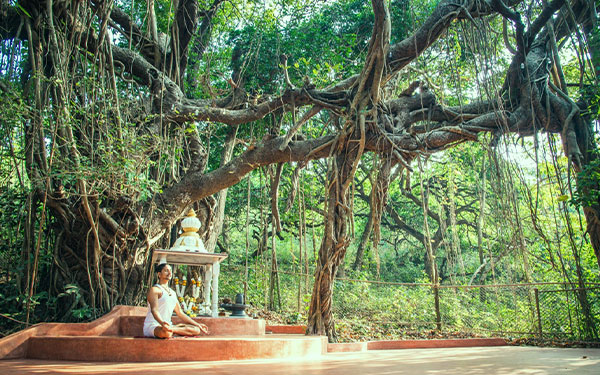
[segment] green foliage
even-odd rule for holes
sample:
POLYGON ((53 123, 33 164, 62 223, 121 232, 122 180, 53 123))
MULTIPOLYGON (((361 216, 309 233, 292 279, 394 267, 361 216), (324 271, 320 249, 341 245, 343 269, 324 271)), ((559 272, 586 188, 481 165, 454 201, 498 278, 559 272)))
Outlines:
MULTIPOLYGON (((436 316, 433 290, 426 277, 419 278, 417 283, 403 284, 364 280, 340 279, 334 283, 333 309, 338 337, 343 342, 412 338, 473 337, 503 337, 507 338, 536 336, 539 330, 538 313, 534 288, 538 289, 539 310, 544 337, 552 337, 561 339, 596 340, 595 333, 587 331, 577 295, 577 291, 559 284, 534 286, 526 285, 455 287, 439 288, 439 295, 442 331, 436 331, 436 316)), ((265 313, 258 314, 280 324, 305 324, 310 295, 304 293, 298 301, 298 284, 305 285, 304 276, 295 274, 293 268, 280 267, 282 305, 277 314, 265 313)), ((255 265, 249 267, 248 288, 248 301, 252 306, 252 311, 263 311, 267 308, 265 274, 256 271, 255 265)), ((232 284, 243 285, 243 267, 224 265, 221 270, 225 296, 230 297, 242 289, 231 290, 230 280, 237 280, 232 284)), ((592 315, 596 317, 600 307, 598 287, 592 285, 587 287, 588 301, 592 309, 592 315)), ((596 328, 598 321, 594 317, 596 328)))
MULTIPOLYGON (((266 92, 276 92, 283 89, 283 73, 279 61, 282 54, 288 55, 288 72, 293 85, 302 86, 308 81, 323 86, 359 72, 372 30, 372 14, 370 2, 363 0, 344 0, 325 5, 319 9, 308 6, 299 8, 284 8, 281 15, 277 16, 271 11, 266 11, 243 29, 232 31, 227 44, 233 46, 232 71, 241 73, 246 88, 259 93, 266 92), (280 21, 289 17, 289 23, 280 21)), ((408 9, 408 2, 404 0, 392 1, 390 8, 391 15, 394 20, 392 33, 394 41, 404 38, 411 29, 412 17, 408 9)))
POLYGON ((577 176, 577 188, 573 195, 573 203, 578 206, 598 206, 600 201, 600 154, 597 150, 593 150, 593 156, 591 162, 585 164, 577 176))

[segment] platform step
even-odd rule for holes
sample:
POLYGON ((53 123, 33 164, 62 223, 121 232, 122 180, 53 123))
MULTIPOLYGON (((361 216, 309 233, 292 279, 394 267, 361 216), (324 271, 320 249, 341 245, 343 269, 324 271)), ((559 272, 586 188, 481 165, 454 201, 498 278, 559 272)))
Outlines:
MULTIPOLYGON (((260 319, 220 317, 216 318, 208 317, 199 317, 193 319, 204 324, 208 327, 211 336, 260 336, 265 334, 265 321, 260 319)), ((142 335, 145 316, 123 316, 119 318, 119 336, 126 336, 133 337, 142 335)), ((173 323, 176 324, 183 322, 178 318, 173 316, 173 323)))
POLYGON ((322 355, 326 351, 327 341, 326 337, 322 337, 291 335, 275 335, 251 337, 211 336, 199 338, 177 338, 165 340, 150 338, 141 338, 114 336, 75 336, 31 337, 28 344, 27 358, 41 359, 84 361, 129 362, 209 361, 253 359, 284 358, 295 357, 303 358, 322 355))

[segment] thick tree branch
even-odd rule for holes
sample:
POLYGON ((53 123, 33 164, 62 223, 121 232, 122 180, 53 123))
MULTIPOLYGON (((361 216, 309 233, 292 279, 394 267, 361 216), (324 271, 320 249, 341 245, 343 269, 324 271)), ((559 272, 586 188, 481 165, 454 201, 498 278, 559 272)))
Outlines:
MULTIPOLYGON (((129 15, 117 7, 113 7, 110 13, 111 25, 117 30, 130 42, 132 47, 139 49, 140 53, 147 61, 152 63, 157 60, 161 62, 164 61, 164 56, 165 52, 164 47, 160 45, 156 42, 146 37, 143 31, 130 19, 129 15), (156 59, 155 53, 156 49, 160 52, 160 56, 156 59)), ((155 68, 160 69, 160 66, 155 66, 155 68)))
POLYGON ((399 42, 391 46, 388 57, 389 71, 390 75, 396 73, 411 62, 436 41, 450 25, 453 20, 457 19, 464 13, 470 10, 474 12, 478 12, 476 4, 480 2, 468 0, 444 0, 438 4, 432 13, 426 20, 419 29, 410 36, 399 42))
POLYGON ((168 227, 182 216, 185 209, 192 203, 240 182, 248 173, 262 166, 271 164, 298 161, 305 161, 327 157, 330 151, 327 146, 331 144, 334 138, 333 136, 326 136, 313 140, 289 143, 286 149, 279 151, 278 147, 285 137, 278 137, 264 142, 249 150, 222 167, 208 173, 196 172, 189 173, 178 183, 164 190, 162 194, 157 194, 153 202, 143 210, 144 212, 153 211, 155 216, 159 216, 158 220, 154 220, 155 224, 150 230, 150 236, 155 237, 164 228, 168 227))
POLYGON ((524 36, 525 41, 527 45, 531 45, 536 37, 540 31, 547 23, 554 14, 558 10, 565 4, 565 0, 554 0, 545 7, 542 12, 535 20, 531 25, 527 31, 524 36))

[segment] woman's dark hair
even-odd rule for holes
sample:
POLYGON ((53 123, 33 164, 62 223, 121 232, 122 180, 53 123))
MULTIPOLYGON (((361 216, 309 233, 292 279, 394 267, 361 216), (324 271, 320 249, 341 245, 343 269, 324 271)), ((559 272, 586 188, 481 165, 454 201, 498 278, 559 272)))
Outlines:
POLYGON ((168 264, 166 263, 162 263, 157 266, 156 265, 155 272, 157 273, 161 272, 168 264))

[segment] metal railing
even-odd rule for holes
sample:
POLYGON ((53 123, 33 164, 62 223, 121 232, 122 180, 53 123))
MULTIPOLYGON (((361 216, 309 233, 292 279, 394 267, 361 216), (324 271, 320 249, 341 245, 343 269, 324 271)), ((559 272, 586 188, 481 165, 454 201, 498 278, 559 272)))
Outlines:
MULTIPOLYGON (((463 286, 457 285, 441 285, 437 287, 439 314, 436 314, 435 287, 430 284, 408 283, 396 283, 366 280, 336 279, 334 287, 333 311, 337 323, 358 326, 365 330, 386 330, 398 333, 403 331, 434 330, 439 327, 445 331, 460 331, 485 336, 555 338, 571 340, 598 341, 600 327, 600 284, 593 284, 580 288, 564 283, 541 283, 463 286)), ((301 323, 305 320, 313 284, 313 275, 278 271, 280 295, 273 305, 291 323, 301 323)), ((269 305, 270 273, 249 268, 248 274, 247 301, 257 308, 266 309, 269 305)), ((222 265, 220 296, 231 296, 244 291, 245 267, 222 265)))

